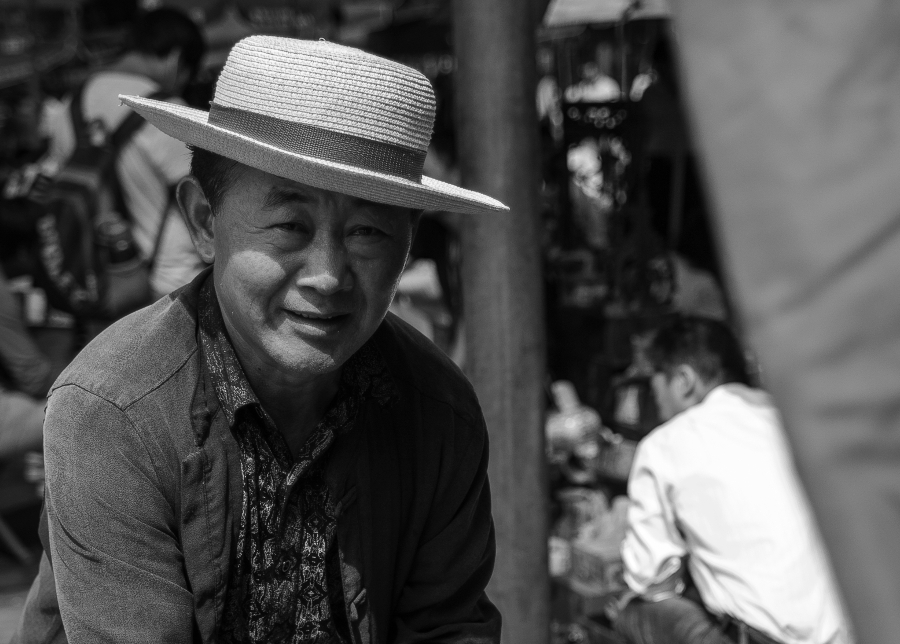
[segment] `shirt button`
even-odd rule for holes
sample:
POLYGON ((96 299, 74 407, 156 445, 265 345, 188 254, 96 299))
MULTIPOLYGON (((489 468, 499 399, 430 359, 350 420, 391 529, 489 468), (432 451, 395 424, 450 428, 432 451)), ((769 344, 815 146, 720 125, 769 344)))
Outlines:
POLYGON ((289 574, 292 570, 294 566, 294 559, 288 556, 284 556, 278 565, 278 569, 281 574, 285 575, 289 574))

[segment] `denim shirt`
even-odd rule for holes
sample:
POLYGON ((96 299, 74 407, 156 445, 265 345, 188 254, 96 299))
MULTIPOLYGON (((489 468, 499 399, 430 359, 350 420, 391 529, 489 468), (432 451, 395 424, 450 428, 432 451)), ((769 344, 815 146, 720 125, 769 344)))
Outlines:
MULTIPOLYGON (((14 642, 215 642, 220 627, 241 509, 240 451, 200 362, 197 341, 197 300, 206 272, 188 286, 113 325, 90 344, 56 382, 49 398, 45 431, 47 486, 42 524, 45 552, 14 642)), ((398 387, 399 401, 386 409, 374 402, 362 404, 352 429, 335 440, 325 474, 335 506, 337 538, 346 614, 354 644, 433 641, 478 643, 500 642, 500 615, 483 592, 493 570, 495 544, 487 476, 487 433, 475 393, 460 371, 427 340, 390 314, 371 338, 398 387)))

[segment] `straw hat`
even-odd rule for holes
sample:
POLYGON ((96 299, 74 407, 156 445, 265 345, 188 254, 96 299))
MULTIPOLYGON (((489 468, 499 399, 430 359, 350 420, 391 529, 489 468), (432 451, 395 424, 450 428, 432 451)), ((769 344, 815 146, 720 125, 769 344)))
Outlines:
POLYGON ((432 130, 435 111, 435 96, 428 80, 412 68, 351 48, 322 41, 309 41, 266 36, 251 36, 234 45, 219 79, 209 113, 181 105, 135 96, 120 96, 121 100, 159 129, 177 139, 275 175, 320 188, 392 205, 475 214, 509 209, 490 197, 422 176, 422 169, 432 130))

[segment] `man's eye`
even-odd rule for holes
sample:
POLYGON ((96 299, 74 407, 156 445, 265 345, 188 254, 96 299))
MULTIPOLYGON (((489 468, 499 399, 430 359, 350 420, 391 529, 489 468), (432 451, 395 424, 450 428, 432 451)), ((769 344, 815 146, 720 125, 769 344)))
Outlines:
POLYGON ((273 225, 273 228, 289 232, 296 232, 300 230, 300 226, 298 224, 290 222, 286 222, 273 225))
POLYGON ((352 230, 350 234, 353 236, 369 237, 383 235, 384 233, 378 229, 374 227, 370 226, 361 226, 352 230))

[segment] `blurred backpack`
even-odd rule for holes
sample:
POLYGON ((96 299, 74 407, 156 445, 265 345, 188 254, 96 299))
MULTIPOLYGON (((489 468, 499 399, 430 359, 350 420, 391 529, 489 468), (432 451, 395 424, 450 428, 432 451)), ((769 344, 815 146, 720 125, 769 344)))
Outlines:
MULTIPOLYGON (((116 162, 121 151, 146 121, 133 111, 110 134, 101 120, 85 121, 82 107, 84 88, 83 84, 72 97, 70 111, 76 142, 74 151, 56 175, 42 186, 32 190, 30 199, 37 212, 36 224, 38 253, 35 273, 36 283, 46 291, 48 302, 52 307, 82 318, 114 319, 150 303, 151 295, 149 277, 162 235, 172 194, 163 212, 152 255, 146 260, 141 257, 132 235, 132 220, 125 206, 116 171, 116 162)), ((149 98, 165 99, 160 92, 149 98)))

